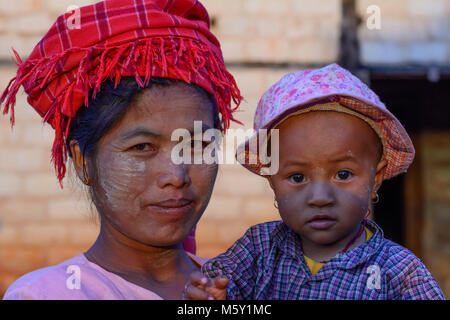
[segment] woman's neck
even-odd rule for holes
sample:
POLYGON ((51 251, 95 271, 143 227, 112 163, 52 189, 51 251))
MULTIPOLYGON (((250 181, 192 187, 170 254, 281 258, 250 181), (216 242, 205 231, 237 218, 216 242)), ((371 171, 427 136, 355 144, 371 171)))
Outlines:
POLYGON ((343 238, 333 243, 329 244, 319 244, 300 236, 302 245, 303 254, 312 259, 319 262, 323 262, 331 260, 337 253, 344 251, 344 250, 349 251, 365 242, 365 232, 364 228, 361 233, 362 224, 357 226, 352 232, 343 238))
POLYGON ((87 259, 108 271, 116 274, 128 281, 153 291, 162 296, 170 297, 170 293, 164 291, 179 291, 181 285, 184 285, 192 272, 199 269, 198 268, 183 249, 181 244, 170 247, 153 247, 134 240, 122 234, 113 227, 107 223, 102 222, 99 235, 95 243, 85 253, 87 259))

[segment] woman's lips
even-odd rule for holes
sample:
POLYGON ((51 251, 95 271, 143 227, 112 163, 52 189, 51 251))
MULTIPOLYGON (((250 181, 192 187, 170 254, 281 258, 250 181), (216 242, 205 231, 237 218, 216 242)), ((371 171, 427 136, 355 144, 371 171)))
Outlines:
POLYGON ((163 214, 166 214, 172 216, 179 216, 187 214, 193 209, 193 201, 188 199, 182 199, 178 200, 168 200, 148 205, 148 207, 152 209, 152 211, 163 214))
POLYGON ((308 221, 309 226, 313 228, 314 229, 321 230, 325 230, 331 228, 336 222, 336 220, 329 216, 325 215, 317 215, 312 218, 312 219, 308 221))

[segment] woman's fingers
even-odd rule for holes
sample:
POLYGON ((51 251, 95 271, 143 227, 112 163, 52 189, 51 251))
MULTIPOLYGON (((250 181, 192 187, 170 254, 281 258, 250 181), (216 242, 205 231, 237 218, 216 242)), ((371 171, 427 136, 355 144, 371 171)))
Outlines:
POLYGON ((227 285, 228 287, 229 279, 225 276, 220 276, 213 279, 212 278, 213 286, 216 287, 218 289, 226 289, 227 285))
POLYGON ((191 284, 187 284, 185 291, 185 293, 184 298, 188 300, 214 300, 215 298, 205 290, 195 286, 191 284))
POLYGON ((190 284, 191 284, 197 287, 202 288, 204 289, 209 282, 209 279, 200 272, 198 271, 194 272, 190 275, 190 284))
POLYGON ((215 300, 226 300, 227 296, 227 292, 226 287, 228 286, 229 280, 226 276, 220 276, 213 279, 211 279, 211 285, 207 286, 205 289, 208 293, 214 296, 215 300))
POLYGON ((190 282, 186 285, 185 290, 184 296, 186 299, 197 300, 203 300, 226 299, 226 288, 230 280, 225 276, 220 276, 213 279, 208 278, 200 272, 193 272, 190 277, 190 282))
POLYGON ((206 286, 210 283, 209 279, 200 272, 196 271, 190 275, 190 282, 186 285, 185 289, 184 298, 192 300, 214 300, 214 297, 205 290, 206 286))

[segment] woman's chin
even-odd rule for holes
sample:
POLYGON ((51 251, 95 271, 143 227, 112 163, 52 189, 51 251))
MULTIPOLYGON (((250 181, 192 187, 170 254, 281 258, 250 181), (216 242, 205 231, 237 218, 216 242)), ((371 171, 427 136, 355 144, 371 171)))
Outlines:
POLYGON ((135 240, 140 242, 148 246, 157 247, 174 247, 181 246, 183 240, 187 238, 190 233, 190 230, 178 230, 180 231, 175 231, 171 233, 161 233, 161 237, 154 233, 140 236, 135 240))

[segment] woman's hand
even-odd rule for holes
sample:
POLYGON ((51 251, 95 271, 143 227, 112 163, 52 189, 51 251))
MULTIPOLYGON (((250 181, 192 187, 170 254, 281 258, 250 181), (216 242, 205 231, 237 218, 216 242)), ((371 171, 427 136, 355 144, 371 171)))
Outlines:
POLYGON ((207 277, 200 272, 193 272, 190 277, 190 282, 187 283, 183 294, 183 298, 187 300, 226 300, 227 293, 225 288, 228 286, 229 280, 226 276, 220 276, 212 279, 207 277))

